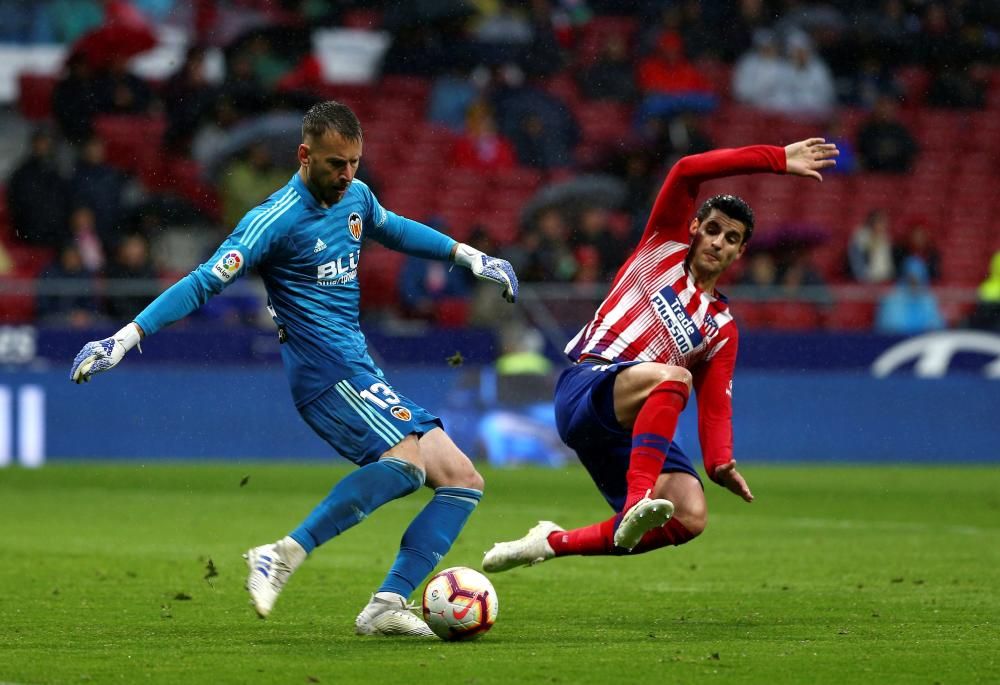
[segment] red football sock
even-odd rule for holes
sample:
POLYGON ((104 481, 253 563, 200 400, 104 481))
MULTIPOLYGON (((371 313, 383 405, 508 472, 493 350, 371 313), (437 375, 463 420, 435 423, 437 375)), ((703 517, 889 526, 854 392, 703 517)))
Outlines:
MULTIPOLYGON (((630 552, 614 546, 613 539, 618 516, 614 516, 608 520, 573 530, 551 533, 547 539, 556 556, 579 555, 624 555, 630 552)), ((666 546, 680 545, 696 537, 676 519, 672 519, 665 524, 646 533, 630 554, 636 554, 647 552, 666 546)))
POLYGON ((614 548, 613 539, 617 516, 605 521, 572 530, 552 532, 547 539, 556 556, 577 555, 602 555, 609 554, 610 550, 614 548))
POLYGON ((638 554, 651 551, 666 546, 676 546, 681 545, 695 538, 696 534, 691 533, 678 519, 672 519, 662 526, 648 531, 641 539, 636 547, 632 549, 631 554, 638 554))
POLYGON ((632 447, 627 475, 628 490, 623 511, 627 511, 653 488, 659 475, 675 432, 678 419, 687 402, 689 389, 686 383, 671 380, 662 382, 651 391, 639 412, 633 427, 632 447))

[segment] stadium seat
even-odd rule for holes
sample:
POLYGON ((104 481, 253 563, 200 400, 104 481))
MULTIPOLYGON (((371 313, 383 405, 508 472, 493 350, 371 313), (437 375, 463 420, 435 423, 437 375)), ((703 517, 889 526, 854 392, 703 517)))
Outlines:
POLYGON ((574 50, 575 60, 577 68, 584 68, 590 66, 599 56, 609 36, 617 34, 623 36, 627 45, 631 43, 639 27, 635 17, 621 16, 605 16, 597 15, 581 27, 579 39, 574 50))
POLYGON ((826 313, 824 324, 826 329, 833 331, 860 331, 873 330, 876 304, 869 301, 860 301, 840 300, 826 313))
POLYGON ((439 326, 446 328, 459 328, 465 326, 468 320, 469 310, 470 305, 468 298, 458 297, 449 297, 437 301, 434 305, 434 323, 439 326))
POLYGON ((772 330, 785 331, 807 331, 819 329, 822 318, 819 309, 815 304, 791 301, 771 302, 763 304, 764 311, 762 317, 762 321, 765 327, 772 330))
POLYGON ((55 76, 43 74, 34 74, 23 72, 18 75, 18 110, 24 118, 34 121, 49 119, 52 113, 51 106, 53 90, 59 79, 55 76))
POLYGON ((161 153, 158 144, 162 139, 166 126, 166 119, 162 116, 132 115, 99 115, 94 122, 94 132, 105 144, 107 163, 129 173, 138 175, 156 166, 160 159, 161 153))
POLYGON ((631 128, 631 108, 627 105, 614 102, 595 101, 582 103, 577 106, 574 113, 580 126, 582 140, 586 142, 605 143, 615 141, 631 128))
POLYGON ((362 296, 362 312, 369 310, 394 310, 398 304, 398 281, 405 255, 369 241, 365 245, 362 257, 367 266, 358 270, 362 296))

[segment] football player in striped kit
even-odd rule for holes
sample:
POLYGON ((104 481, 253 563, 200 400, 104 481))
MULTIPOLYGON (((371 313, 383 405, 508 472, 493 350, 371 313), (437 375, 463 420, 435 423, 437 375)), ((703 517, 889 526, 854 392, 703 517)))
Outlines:
POLYGON ((838 149, 821 138, 812 138, 781 147, 763 145, 717 150, 680 159, 671 170, 656 199, 639 245, 618 272, 608 295, 592 319, 570 342, 565 351, 574 363, 559 379, 555 399, 557 427, 564 442, 574 449, 615 514, 606 520, 569 531, 550 521, 541 521, 521 539, 495 544, 483 559, 484 570, 494 572, 568 555, 614 555, 633 554, 690 541, 705 529, 707 514, 702 481, 690 460, 672 440, 678 418, 693 388, 697 397, 700 441, 708 478, 750 503, 754 498, 734 459, 732 437, 732 381, 738 346, 738 332, 725 297, 715 287, 720 276, 745 250, 754 228, 754 214, 745 201, 732 195, 715 195, 695 209, 701 183, 738 174, 767 173, 795 175, 822 181, 821 170, 834 166, 838 149))
POLYGON ((290 576, 314 549, 360 522, 381 505, 427 486, 435 489, 432 498, 404 532, 398 555, 381 586, 354 621, 357 634, 434 637, 428 626, 412 612, 408 598, 450 548, 482 496, 483 480, 469 459, 444 432, 441 420, 395 390, 370 356, 359 324, 360 290, 357 274, 364 252, 364 237, 413 256, 451 262, 469 269, 479 278, 499 285, 505 298, 514 303, 519 285, 509 262, 488 256, 429 227, 383 209, 367 185, 355 177, 362 154, 362 129, 356 115, 345 105, 330 100, 313 106, 305 115, 297 154, 300 167, 287 184, 249 212, 209 260, 169 288, 113 337, 87 343, 74 360, 70 378, 78 384, 114 367, 139 340, 190 314, 253 267, 259 272, 268 293, 269 308, 278 328, 282 356, 296 406, 303 419, 338 452, 360 467, 341 480, 296 529, 276 542, 253 547, 245 555, 250 570, 246 585, 254 608, 261 618, 268 616, 290 576))

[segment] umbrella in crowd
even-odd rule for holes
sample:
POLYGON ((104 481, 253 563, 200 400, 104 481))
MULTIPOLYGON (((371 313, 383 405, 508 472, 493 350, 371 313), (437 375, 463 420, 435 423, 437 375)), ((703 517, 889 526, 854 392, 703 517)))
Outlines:
POLYGON ((107 7, 105 23, 83 35, 73 43, 70 49, 70 57, 81 57, 92 67, 96 69, 106 68, 117 61, 129 59, 156 46, 158 41, 155 33, 139 12, 127 2, 110 2, 107 7))
POLYGON ((627 191, 626 184, 622 179, 607 174, 587 174, 546 186, 537 192, 524 206, 521 213, 522 224, 527 225, 533 222, 542 211, 551 208, 567 208, 585 206, 605 207, 611 209, 619 208, 625 200, 627 191))
POLYGON ((281 166, 286 164, 297 167, 295 153, 301 140, 302 120, 301 112, 278 111, 269 113, 241 122, 228 131, 224 138, 203 157, 198 159, 204 170, 207 178, 217 180, 228 162, 255 144, 263 144, 269 152, 272 159, 281 166))

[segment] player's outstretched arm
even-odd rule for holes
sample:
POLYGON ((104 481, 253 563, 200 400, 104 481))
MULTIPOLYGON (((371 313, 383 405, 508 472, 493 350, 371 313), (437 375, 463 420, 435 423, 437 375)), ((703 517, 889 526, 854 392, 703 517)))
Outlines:
POLYGON ((742 476, 736 469, 736 460, 731 460, 730 462, 717 466, 712 477, 716 482, 722 485, 735 494, 738 495, 747 502, 752 502, 754 498, 745 480, 742 476))
POLYGON ((835 144, 825 142, 824 138, 810 138, 805 140, 790 144, 785 147, 787 173, 816 179, 822 181, 820 170, 836 166, 835 158, 840 154, 835 144))
POLYGON ((127 352, 138 344, 144 334, 140 326, 133 321, 121 329, 112 336, 102 340, 88 342, 75 357, 71 371, 71 380, 78 384, 89 381, 94 374, 111 369, 118 364, 127 352))
POLYGON ((511 265, 507 260, 491 257, 463 243, 456 243, 452 253, 452 259, 455 264, 468 268, 480 279, 496 283, 503 288, 502 295, 510 303, 515 302, 518 294, 518 281, 515 273, 511 265))

